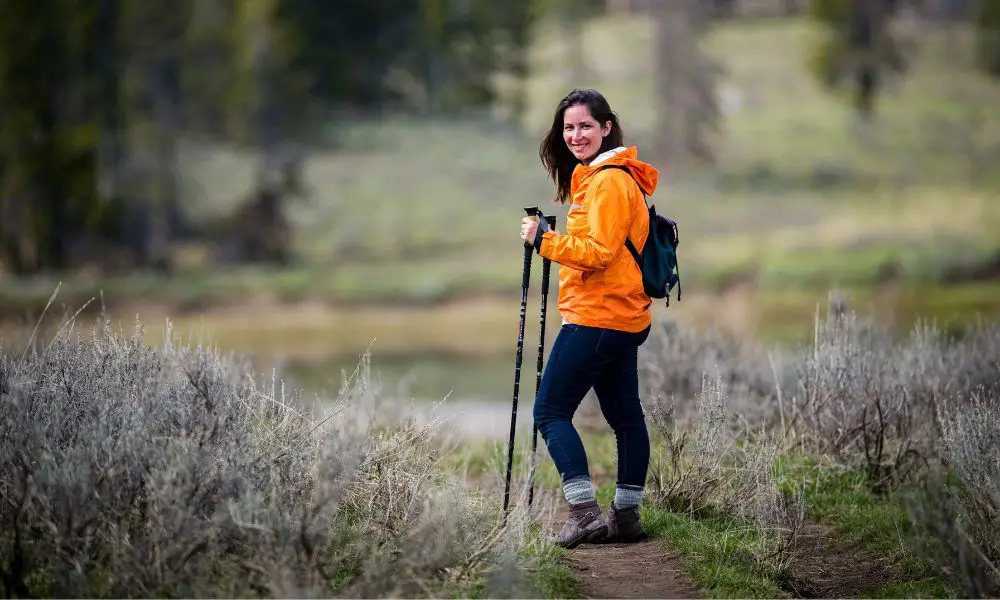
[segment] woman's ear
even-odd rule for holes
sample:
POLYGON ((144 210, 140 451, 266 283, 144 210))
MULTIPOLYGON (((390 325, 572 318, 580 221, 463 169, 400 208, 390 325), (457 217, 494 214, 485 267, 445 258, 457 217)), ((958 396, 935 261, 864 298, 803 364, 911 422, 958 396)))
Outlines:
POLYGON ((610 134, 612 126, 611 120, 607 121, 602 129, 602 137, 606 137, 610 134))

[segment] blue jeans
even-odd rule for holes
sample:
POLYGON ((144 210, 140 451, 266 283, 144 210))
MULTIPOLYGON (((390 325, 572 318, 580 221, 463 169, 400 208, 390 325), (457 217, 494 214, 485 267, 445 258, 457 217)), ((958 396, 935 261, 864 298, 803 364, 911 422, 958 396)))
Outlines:
POLYGON ((642 486, 645 482, 650 456, 649 437, 639 397, 637 363, 638 349, 647 338, 650 330, 634 333, 564 323, 556 337, 545 368, 533 411, 534 420, 563 481, 590 476, 586 454, 581 438, 572 423, 573 416, 588 391, 593 388, 598 399, 602 413, 616 436, 618 460, 617 485, 642 486))

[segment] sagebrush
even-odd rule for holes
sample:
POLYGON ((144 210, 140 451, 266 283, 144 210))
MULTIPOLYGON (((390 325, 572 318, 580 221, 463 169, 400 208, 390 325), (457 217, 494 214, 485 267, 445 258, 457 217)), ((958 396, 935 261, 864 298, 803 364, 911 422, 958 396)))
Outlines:
POLYGON ((763 349, 739 344, 711 331, 707 335, 668 321, 655 327, 648 347, 643 347, 644 399, 661 444, 655 449, 650 481, 651 501, 678 510, 696 510, 706 506, 768 530, 778 525, 789 547, 801 523, 801 502, 775 493, 772 466, 783 451, 832 457, 848 468, 862 468, 874 492, 890 494, 907 483, 925 492, 908 502, 910 519, 923 536, 913 542, 941 566, 940 573, 970 597, 996 594, 1000 589, 1000 471, 1000 323, 979 319, 963 329, 947 330, 921 321, 901 336, 888 325, 853 312, 835 293, 825 314, 816 317, 812 343, 798 348, 763 349), (926 548, 927 533, 940 543, 926 548), (748 435, 763 428, 774 435, 748 435), (683 428, 677 426, 677 415, 685 415, 683 428))
MULTIPOLYGON (((257 381, 247 366, 208 347, 167 342, 160 348, 143 344, 139 326, 133 336, 118 335, 105 323, 80 334, 71 323, 55 339, 30 349, 4 348, 0 356, 0 586, 6 596, 108 597, 163 596, 205 597, 428 596, 469 587, 491 565, 512 565, 523 528, 500 531, 496 505, 477 497, 438 467, 431 428, 412 425, 360 423, 357 411, 333 410, 320 421, 277 381, 257 381)), ((371 403, 372 391, 363 372, 348 381, 337 401, 342 405, 371 403)), ((502 577, 502 585, 517 586, 517 577, 502 577)))

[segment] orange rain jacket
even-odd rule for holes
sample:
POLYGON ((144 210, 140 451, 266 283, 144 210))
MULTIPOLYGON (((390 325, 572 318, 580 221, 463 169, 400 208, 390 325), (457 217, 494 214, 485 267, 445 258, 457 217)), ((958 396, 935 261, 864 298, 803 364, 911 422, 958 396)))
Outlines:
POLYGON ((636 147, 621 147, 601 154, 588 166, 579 163, 574 170, 571 182, 571 205, 568 212, 565 233, 544 232, 538 250, 539 255, 560 264, 558 309, 565 323, 635 332, 642 331, 651 324, 650 306, 651 301, 644 291, 640 269, 625 244, 626 234, 640 252, 648 234, 649 217, 644 194, 652 195, 658 183, 658 170, 652 166, 638 160, 636 147), (608 165, 621 165, 628 168, 633 177, 620 169, 599 169, 608 165))

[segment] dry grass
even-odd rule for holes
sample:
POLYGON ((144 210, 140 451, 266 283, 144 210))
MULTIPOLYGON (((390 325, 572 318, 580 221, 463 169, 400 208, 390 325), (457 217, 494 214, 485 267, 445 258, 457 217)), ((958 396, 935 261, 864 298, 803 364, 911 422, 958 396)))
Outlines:
POLYGON ((170 334, 159 347, 145 344, 140 326, 131 337, 112 330, 106 321, 86 331, 70 319, 58 335, 28 346, 4 347, 0 363, 0 585, 5 595, 83 597, 179 596, 292 597, 436 596, 453 593, 524 594, 523 565, 518 556, 528 538, 525 518, 517 517, 501 531, 496 503, 468 491, 461 477, 440 467, 441 446, 434 424, 394 423, 362 365, 345 383, 333 407, 310 407, 276 380, 259 380, 243 364, 208 347, 178 345, 170 334))
POLYGON ((941 432, 939 456, 946 470, 935 472, 927 481, 925 494, 910 502, 909 513, 922 531, 936 542, 931 549, 941 572, 955 579, 965 597, 996 597, 1000 592, 1000 462, 997 449, 1000 442, 1000 384, 997 379, 992 384, 964 394, 942 398, 938 405, 938 421, 941 432))
POLYGON ((676 513, 720 519, 734 523, 727 529, 723 545, 730 545, 732 536, 740 540, 740 561, 749 571, 779 576, 790 566, 797 538, 804 524, 804 498, 800 491, 790 495, 780 489, 776 469, 780 451, 779 441, 769 436, 747 433, 746 443, 736 444, 726 430, 728 391, 721 375, 717 374, 710 378, 706 377, 696 399, 696 411, 687 430, 679 427, 674 417, 674 405, 655 395, 649 403, 649 414, 656 441, 650 468, 649 499, 652 506, 676 513))
MULTIPOLYGON (((846 473, 861 473, 862 490, 842 490, 844 499, 856 493, 895 506, 896 498, 906 498, 905 525, 898 541, 939 566, 939 578, 970 597, 996 594, 1000 580, 1000 492, 997 454, 1000 390, 1000 324, 980 321, 961 331, 947 332, 923 322, 906 335, 894 335, 884 323, 854 313, 834 294, 825 315, 817 315, 812 344, 770 352, 739 345, 720 336, 702 336, 673 324, 663 325, 644 354, 643 364, 650 417, 659 435, 650 481, 652 505, 692 514, 718 514, 746 525, 750 567, 779 578, 780 573, 764 566, 790 565, 803 523, 803 496, 780 491, 775 475, 776 465, 788 456, 817 456, 846 473)), ((826 490, 831 505, 838 492, 826 490)))

